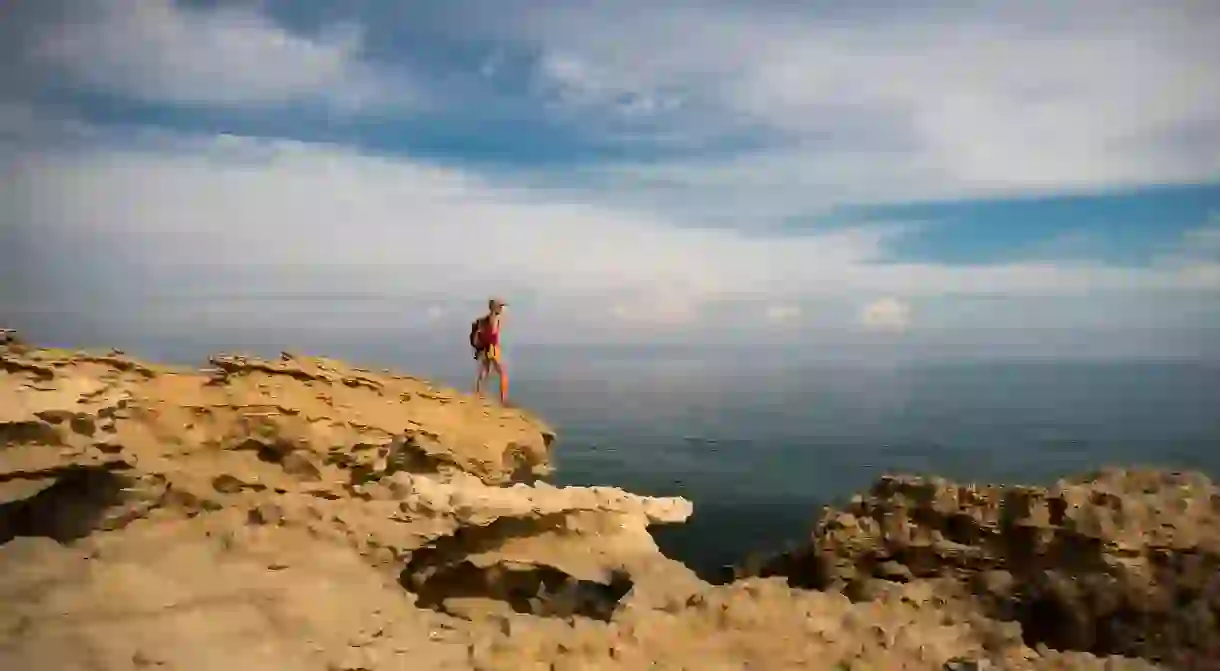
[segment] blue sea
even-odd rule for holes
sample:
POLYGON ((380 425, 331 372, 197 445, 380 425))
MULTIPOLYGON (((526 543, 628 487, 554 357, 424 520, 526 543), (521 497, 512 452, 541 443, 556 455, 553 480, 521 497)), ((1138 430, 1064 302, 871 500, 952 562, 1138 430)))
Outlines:
POLYGON ((695 357, 684 359, 620 356, 567 361, 559 369, 518 367, 513 378, 513 398, 556 424, 560 437, 556 448, 557 484, 616 485, 638 493, 685 496, 695 503, 695 514, 687 525, 654 529, 662 550, 708 576, 752 551, 777 551, 806 538, 823 505, 843 500, 888 472, 924 473, 971 481, 1045 484, 1106 465, 1142 464, 1175 469, 1199 469, 1220 480, 1220 365, 1179 362, 959 362, 852 365, 821 363, 752 366, 748 358, 695 357))

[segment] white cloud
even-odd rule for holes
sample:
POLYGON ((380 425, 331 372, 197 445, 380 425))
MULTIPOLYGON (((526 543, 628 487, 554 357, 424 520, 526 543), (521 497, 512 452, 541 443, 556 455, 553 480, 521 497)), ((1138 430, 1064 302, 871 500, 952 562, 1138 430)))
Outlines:
MULTIPOLYGON (((489 293, 508 296, 523 338, 555 334, 569 338, 648 339, 652 334, 698 328, 727 317, 711 308, 726 304, 742 305, 743 335, 789 326, 809 300, 865 300, 867 296, 890 296, 869 320, 891 325, 909 320, 909 311, 893 308, 912 298, 956 295, 1080 297, 1084 300, 1100 292, 1220 290, 1213 262, 1168 257, 1150 268, 1126 269, 1086 263, 954 267, 874 262, 887 239, 904 228, 860 227, 799 237, 767 237, 730 230, 682 228, 663 218, 557 199, 553 193, 509 186, 469 172, 411 160, 369 156, 338 146, 236 137, 183 137, 163 134, 145 137, 135 146, 108 143, 20 155, 0 187, 0 219, 13 222, 28 243, 7 245, 41 285, 26 295, 24 309, 66 310, 66 305, 89 305, 98 319, 122 320, 141 313, 151 329, 183 329, 207 327, 342 329, 408 329, 461 312, 476 313, 489 293)), ((844 315, 837 328, 852 328, 852 316, 844 315)), ((818 328, 836 328, 825 314, 818 328)))
POLYGON ((904 332, 910 327, 912 316, 911 309, 909 305, 893 297, 886 297, 865 305, 860 312, 860 324, 870 331, 898 333, 904 332))
POLYGON ((617 118, 626 120, 650 118, 680 109, 682 102, 679 97, 661 90, 643 91, 620 79, 615 72, 602 70, 592 63, 559 53, 548 53, 540 61, 538 71, 539 81, 544 91, 552 94, 562 105, 580 110, 611 111, 617 118))
POLYGON ((431 323, 435 323, 440 321, 446 317, 448 313, 446 309, 440 306, 433 305, 425 309, 425 316, 426 320, 431 323))
POLYGON ((1220 261, 1220 212, 1210 212, 1205 225, 1188 233, 1180 246, 1180 253, 1196 258, 1220 261))
POLYGON ((799 306, 784 304, 768 305, 765 312, 766 321, 776 324, 789 324, 799 319, 802 315, 802 311, 799 306))
POLYGON ((1216 289, 1220 289, 1220 214, 1210 213, 1205 224, 1187 232, 1175 247, 1164 253, 1157 255, 1154 261, 1158 266, 1177 268, 1183 277, 1194 286, 1216 289))
MULTIPOLYGON (((563 180, 576 180, 581 199, 673 217, 745 227, 821 212, 837 205, 1006 194, 1051 193, 1220 179, 1220 80, 1210 71, 1219 58, 1220 13, 1213 2, 1181 0, 1153 5, 1126 0, 1059 4, 1032 2, 982 9, 836 6, 806 9, 772 3, 693 2, 678 6, 639 2, 504 5, 466 0, 436 11, 452 20, 442 39, 489 45, 488 56, 469 72, 480 94, 513 86, 521 54, 538 55, 534 77, 549 111, 588 133, 602 146, 680 150, 682 157, 564 169, 563 180)), ((31 37, 37 62, 55 64, 75 82, 147 100, 243 107, 321 100, 340 110, 420 104, 428 49, 420 49, 410 82, 364 60, 362 34, 349 23, 312 36, 289 31, 255 9, 260 3, 221 3, 218 9, 187 8, 168 0, 110 1, 74 9, 73 18, 31 37)), ((446 65, 445 79, 428 94, 428 105, 444 102, 460 115, 472 115, 468 84, 453 85, 446 65)), ((513 115, 539 100, 513 100, 513 115)), ((392 27, 368 25, 405 41, 392 27)))
POLYGON ((542 48, 541 75, 562 85, 574 107, 593 120, 596 109, 615 116, 622 98, 682 100, 681 110, 662 127, 699 128, 704 137, 760 136, 761 147, 737 156, 631 163, 595 172, 590 182, 598 191, 610 180, 617 193, 628 189, 649 205, 660 203, 693 216, 783 217, 852 202, 888 202, 1001 194, 1055 193, 1163 183, 1195 183, 1220 177, 1220 127, 1220 82, 1211 65, 1220 61, 1220 12, 1205 4, 1185 0, 1169 4, 1110 3, 1028 4, 985 11, 919 11, 897 7, 858 19, 820 12, 711 3, 674 7, 630 2, 528 12, 495 28, 500 35, 542 48))
MULTIPOLYGON (((1051 193, 1220 178, 1220 81, 1208 70, 1220 59, 1216 3, 1026 3, 969 14, 893 7, 860 20, 836 15, 871 10, 839 7, 823 18, 770 2, 738 9, 719 2, 673 6, 626 0, 616 3, 462 13, 458 38, 495 45, 469 75, 490 88, 514 89, 522 54, 540 54, 534 83, 556 113, 606 147, 630 138, 685 151, 686 158, 563 167, 557 175, 522 168, 491 176, 412 159, 365 155, 348 147, 228 136, 116 135, 77 122, 47 123, 46 108, 0 100, 0 220, 10 224, 0 249, 0 307, 24 314, 59 312, 98 322, 132 320, 147 329, 424 330, 464 338, 465 324, 490 293, 511 298, 514 339, 649 340, 668 335, 775 340, 810 332, 908 331, 916 303, 919 321, 904 342, 948 330, 1036 325, 1174 328, 1216 322, 1215 292, 1220 290, 1220 226, 1200 227, 1144 268, 1120 268, 1082 261, 960 267, 876 262, 888 241, 920 222, 771 237, 741 230, 852 204, 1003 194, 1051 193)), ((148 101, 247 109, 319 101, 347 111, 418 103, 417 88, 366 62, 361 31, 338 27, 308 36, 286 30, 245 2, 194 10, 166 0, 114 1, 76 8, 72 20, 22 36, 36 64, 53 65, 73 83, 148 101)), ((1053 241, 1059 251, 1088 241, 1066 237, 1053 241)), ((471 93, 464 83, 436 91, 471 93)))
POLYGON ((406 81, 391 78, 361 61, 362 33, 355 25, 336 25, 314 38, 287 31, 249 4, 224 4, 215 9, 189 8, 169 0, 142 0, 138 2, 111 0, 73 9, 72 20, 46 26, 31 41, 31 62, 55 67, 74 82, 90 88, 156 102, 234 107, 262 106, 316 100, 327 102, 336 111, 353 111, 372 105, 406 105, 417 95, 406 81))
POLYGON ((651 329, 690 325, 696 320, 699 310, 698 298, 687 296, 659 295, 643 299, 622 301, 612 304, 610 314, 624 324, 634 327, 647 327, 651 329))

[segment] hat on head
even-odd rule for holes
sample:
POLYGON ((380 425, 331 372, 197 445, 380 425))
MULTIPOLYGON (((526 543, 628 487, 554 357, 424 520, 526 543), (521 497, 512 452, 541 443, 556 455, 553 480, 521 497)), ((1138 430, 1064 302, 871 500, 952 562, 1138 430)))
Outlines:
POLYGON ((497 298, 491 298, 488 302, 489 306, 494 307, 504 307, 508 304, 501 299, 497 298))

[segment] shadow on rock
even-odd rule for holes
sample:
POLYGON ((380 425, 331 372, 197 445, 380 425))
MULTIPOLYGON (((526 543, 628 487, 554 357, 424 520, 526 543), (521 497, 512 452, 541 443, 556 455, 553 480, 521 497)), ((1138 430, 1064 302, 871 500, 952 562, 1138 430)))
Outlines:
POLYGON ((448 599, 487 598, 505 603, 515 612, 542 616, 565 618, 577 616, 606 621, 611 619, 621 599, 632 590, 633 583, 626 574, 615 574, 608 585, 575 578, 555 568, 546 566, 507 566, 501 563, 482 568, 467 560, 437 568, 428 566, 427 553, 416 553, 426 555, 413 560, 401 573, 400 584, 417 594, 420 606, 443 612, 450 612, 445 604, 448 599))
MULTIPOLYGON (((37 474, 43 477, 24 481, 34 489, 43 487, 31 496, 0 503, 0 544, 6 543, 17 537, 47 537, 62 543, 78 540, 114 521, 110 512, 125 501, 125 490, 132 484, 130 479, 119 473, 112 467, 74 467, 37 474)), ((4 483, 10 487, 23 483, 20 479, 11 479, 4 483)))
POLYGON ((507 604, 514 612, 554 617, 581 616, 606 621, 611 618, 620 601, 633 587, 633 581, 626 573, 614 572, 606 583, 577 578, 556 567, 539 564, 528 565, 517 562, 488 560, 487 556, 512 538, 534 535, 562 521, 562 515, 532 520, 502 518, 484 527, 465 527, 425 548, 415 551, 400 575, 400 585, 417 595, 421 606, 448 613, 446 601, 452 599, 489 599, 507 604))

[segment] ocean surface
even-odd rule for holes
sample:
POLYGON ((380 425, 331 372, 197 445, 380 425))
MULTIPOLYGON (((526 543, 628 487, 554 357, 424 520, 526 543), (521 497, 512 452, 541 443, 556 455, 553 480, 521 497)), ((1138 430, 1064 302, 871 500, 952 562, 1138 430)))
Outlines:
POLYGON ((513 399, 557 425, 556 484, 613 485, 644 494, 685 496, 695 503, 695 515, 686 525, 653 528, 664 552, 708 576, 752 551, 779 551, 807 536, 823 504, 844 500, 886 472, 926 473, 973 481, 1046 484, 1110 464, 1144 464, 1176 469, 1198 469, 1220 479, 1220 365, 1143 362, 1032 362, 912 363, 884 366, 817 364, 752 366, 748 360, 593 357, 556 366, 516 367, 513 379, 513 399))

